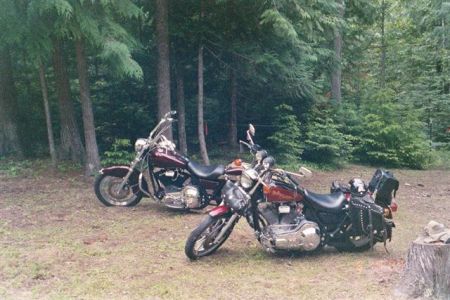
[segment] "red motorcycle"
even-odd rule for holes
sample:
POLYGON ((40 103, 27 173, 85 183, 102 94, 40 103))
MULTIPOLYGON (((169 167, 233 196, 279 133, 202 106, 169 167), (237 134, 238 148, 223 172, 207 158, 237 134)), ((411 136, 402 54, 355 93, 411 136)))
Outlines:
POLYGON ((267 251, 272 253, 295 250, 300 251, 314 251, 326 245, 332 246, 340 250, 365 250, 371 248, 376 242, 384 242, 391 239, 393 226, 392 213, 397 208, 392 201, 399 183, 391 173, 378 170, 368 186, 360 180, 352 180, 349 187, 334 184, 330 194, 316 194, 300 186, 293 176, 302 177, 307 173, 296 174, 273 168, 275 161, 270 155, 258 164, 243 171, 239 182, 228 181, 223 188, 221 205, 213 209, 198 227, 193 230, 186 242, 185 253, 192 260, 212 254, 224 243, 241 217, 245 217, 248 223, 253 229, 258 240, 267 251))
POLYGON ((230 164, 226 167, 219 165, 205 166, 190 160, 186 157, 176 152, 174 143, 168 140, 163 134, 171 125, 174 121, 175 111, 171 111, 166 114, 151 132, 148 138, 141 138, 136 141, 135 146, 136 156, 129 166, 114 166, 101 169, 100 174, 96 179, 94 187, 97 198, 106 206, 136 206, 144 196, 153 198, 167 207, 178 210, 201 209, 213 202, 218 205, 221 200, 221 190, 227 179, 237 180, 243 171, 239 160, 230 164))

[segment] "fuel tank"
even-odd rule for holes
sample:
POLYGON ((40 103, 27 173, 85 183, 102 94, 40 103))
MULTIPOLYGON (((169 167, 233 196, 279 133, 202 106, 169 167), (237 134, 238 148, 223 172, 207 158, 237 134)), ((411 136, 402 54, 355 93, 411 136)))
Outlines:
POLYGON ((244 167, 238 166, 230 166, 225 169, 225 174, 235 176, 240 176, 242 174, 243 168, 244 167))
POLYGON ((175 151, 170 150, 161 148, 155 148, 150 154, 151 162, 155 167, 164 168, 186 168, 189 160, 185 157, 175 151))
POLYGON ((293 201, 298 202, 303 200, 303 196, 296 188, 289 185, 281 181, 271 180, 269 184, 263 188, 264 195, 267 201, 272 202, 288 202, 293 201))

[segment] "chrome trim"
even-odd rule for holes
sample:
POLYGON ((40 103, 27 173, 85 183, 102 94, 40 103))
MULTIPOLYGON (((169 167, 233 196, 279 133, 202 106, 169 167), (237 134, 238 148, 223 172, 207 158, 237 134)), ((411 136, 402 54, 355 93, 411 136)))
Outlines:
MULTIPOLYGON (((153 198, 153 196, 144 190, 142 185, 143 173, 140 173, 138 183, 139 188, 143 194, 144 193, 147 196, 153 198)), ((148 183, 147 181, 147 185, 148 187, 148 183)))
POLYGON ((237 217, 238 219, 239 215, 235 213, 235 214, 232 215, 228 222, 222 229, 218 236, 214 239, 214 243, 215 243, 219 242, 224 235, 227 231, 234 223, 237 217))

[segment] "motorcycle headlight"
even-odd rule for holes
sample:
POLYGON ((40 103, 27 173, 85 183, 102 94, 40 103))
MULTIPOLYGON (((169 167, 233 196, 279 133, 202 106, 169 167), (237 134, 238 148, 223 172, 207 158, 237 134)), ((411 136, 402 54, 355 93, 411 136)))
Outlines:
POLYGON ((258 176, 258 173, 253 169, 248 169, 243 172, 241 176, 240 181, 241 186, 245 189, 247 189, 253 186, 254 179, 255 180, 256 180, 258 176))
POLYGON ((275 159, 271 156, 269 156, 265 158, 262 162, 262 164, 265 170, 267 170, 274 166, 275 164, 275 159))
POLYGON ((138 152, 142 151, 142 150, 147 143, 147 139, 143 138, 138 138, 140 139, 137 139, 134 146, 135 146, 135 151, 138 152))
POLYGON ((268 156, 268 154, 266 150, 259 150, 261 151, 257 151, 257 153, 255 155, 256 160, 259 162, 261 161, 268 156))

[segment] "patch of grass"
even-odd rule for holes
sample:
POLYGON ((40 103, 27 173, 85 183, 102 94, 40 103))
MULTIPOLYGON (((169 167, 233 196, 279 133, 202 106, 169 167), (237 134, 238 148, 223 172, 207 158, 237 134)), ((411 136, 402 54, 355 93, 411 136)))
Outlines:
POLYGON ((9 177, 16 177, 20 176, 26 172, 28 171, 28 172, 32 171, 32 162, 28 160, 18 160, 2 158, 1 160, 0 158, 0 173, 2 173, 9 177))
POLYGON ((66 161, 62 161, 64 162, 59 162, 57 165, 57 169, 59 172, 66 173, 72 172, 79 171, 83 168, 82 167, 79 163, 77 163, 66 161))
POLYGON ((48 266, 41 264, 37 262, 33 262, 32 264, 31 262, 31 268, 30 273, 31 279, 36 280, 44 280, 48 277, 49 273, 48 266))
POLYGON ((328 171, 334 171, 342 169, 347 165, 345 164, 324 164, 326 163, 320 164, 316 163, 307 161, 302 161, 298 162, 278 165, 278 167, 282 168, 288 171, 294 172, 298 171, 300 167, 305 167, 311 170, 328 171))
MULTIPOLYGON (((0 237, 0 299, 33 298, 65 299, 70 298, 97 299, 140 299, 144 298, 209 299, 249 298, 254 299, 280 298, 287 299, 357 299, 392 298, 391 289, 398 279, 399 268, 387 268, 384 263, 390 260, 401 261, 406 254, 408 246, 428 220, 433 219, 446 223, 450 222, 446 208, 450 204, 447 196, 449 171, 439 170, 427 171, 393 170, 402 184, 398 194, 399 211, 395 216, 396 227, 392 243, 388 243, 389 255, 384 250, 383 245, 377 244, 374 251, 359 253, 341 253, 330 247, 313 254, 293 253, 274 255, 267 253, 254 237, 254 233, 243 218, 238 224, 229 239, 215 254, 192 263, 184 255, 184 245, 188 235, 205 216, 201 213, 176 214, 146 198, 135 208, 106 208, 99 204, 92 190, 92 183, 68 180, 68 176, 53 175, 34 177, 12 177, 0 183, 0 237), (418 204, 422 213, 417 214, 418 204)), ((311 179, 304 179, 307 186, 315 190, 328 187, 332 179, 346 179, 358 174, 365 178, 372 176, 373 168, 352 165, 343 170, 324 172, 308 165, 315 173, 311 179)))
POLYGON ((434 158, 433 162, 430 166, 430 168, 449 170, 450 168, 450 150, 435 150, 434 153, 434 158))

